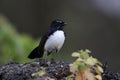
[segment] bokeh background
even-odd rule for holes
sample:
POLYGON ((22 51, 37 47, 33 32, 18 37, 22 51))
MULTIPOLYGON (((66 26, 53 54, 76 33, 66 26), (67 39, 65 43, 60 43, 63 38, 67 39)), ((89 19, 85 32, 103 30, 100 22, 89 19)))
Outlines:
POLYGON ((47 30, 51 21, 57 18, 62 19, 68 23, 69 24, 65 27, 66 37, 66 41, 64 45, 59 54, 53 55, 59 57, 60 60, 62 56, 65 61, 72 61, 71 54, 71 53, 80 49, 88 49, 92 51, 92 55, 97 58, 101 61, 104 62, 108 62, 109 65, 111 70, 116 71, 120 71, 120 22, 120 1, 118 0, 0 0, 0 63, 5 63, 12 59, 13 60, 20 62, 25 62, 30 61, 27 57, 27 56, 31 51, 34 48, 39 44, 40 38, 47 30))

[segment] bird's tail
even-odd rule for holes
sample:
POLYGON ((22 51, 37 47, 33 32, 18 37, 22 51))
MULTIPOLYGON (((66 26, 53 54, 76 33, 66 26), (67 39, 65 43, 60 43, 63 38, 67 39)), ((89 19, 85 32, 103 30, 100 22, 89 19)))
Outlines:
POLYGON ((39 58, 43 57, 44 51, 45 50, 40 51, 39 48, 40 47, 36 47, 29 55, 28 58, 33 59, 35 58, 39 58))

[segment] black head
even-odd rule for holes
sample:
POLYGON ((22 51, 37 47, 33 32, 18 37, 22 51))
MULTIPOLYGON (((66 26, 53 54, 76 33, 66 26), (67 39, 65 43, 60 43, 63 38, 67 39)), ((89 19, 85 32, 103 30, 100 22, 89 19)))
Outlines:
POLYGON ((67 25, 66 24, 63 20, 57 19, 53 21, 52 20, 51 27, 54 28, 59 29, 63 29, 63 26, 67 25))

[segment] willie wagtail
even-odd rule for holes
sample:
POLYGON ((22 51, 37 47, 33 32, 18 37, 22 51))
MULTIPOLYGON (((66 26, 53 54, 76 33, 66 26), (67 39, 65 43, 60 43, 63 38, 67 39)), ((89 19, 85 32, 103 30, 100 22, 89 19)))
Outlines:
POLYGON ((44 51, 46 51, 48 56, 49 54, 50 56, 50 52, 51 54, 54 50, 57 54, 63 45, 65 40, 65 35, 63 29, 66 24, 63 20, 57 19, 53 21, 52 22, 50 26, 50 29, 45 33, 41 39, 39 46, 34 49, 29 55, 28 58, 32 59, 36 58, 40 58, 43 57, 44 51))

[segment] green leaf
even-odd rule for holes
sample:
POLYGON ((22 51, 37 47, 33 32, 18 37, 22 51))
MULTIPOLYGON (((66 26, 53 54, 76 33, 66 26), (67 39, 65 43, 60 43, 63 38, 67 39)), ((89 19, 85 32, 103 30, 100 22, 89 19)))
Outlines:
POLYGON ((73 54, 72 52, 72 57, 80 57, 80 53, 76 52, 74 52, 73 54))
POLYGON ((86 60, 86 64, 90 65, 91 66, 95 65, 98 61, 98 60, 92 57, 90 57, 86 60))
POLYGON ((81 62, 78 66, 78 68, 82 71, 83 71, 88 67, 83 63, 81 62))
POLYGON ((73 76, 71 75, 69 76, 67 76, 67 80, 73 80, 73 76))
POLYGON ((71 72, 75 73, 78 69, 78 65, 75 64, 77 63, 72 63, 74 64, 70 64, 70 72, 71 72))
POLYGON ((42 76, 46 74, 45 69, 44 67, 43 69, 38 72, 32 74, 33 77, 38 77, 42 76))
POLYGON ((81 62, 79 61, 84 62, 85 62, 85 60, 81 58, 78 58, 76 61, 81 62))
POLYGON ((84 59, 85 59, 89 58, 89 56, 88 52, 84 51, 81 51, 80 57, 84 59))

